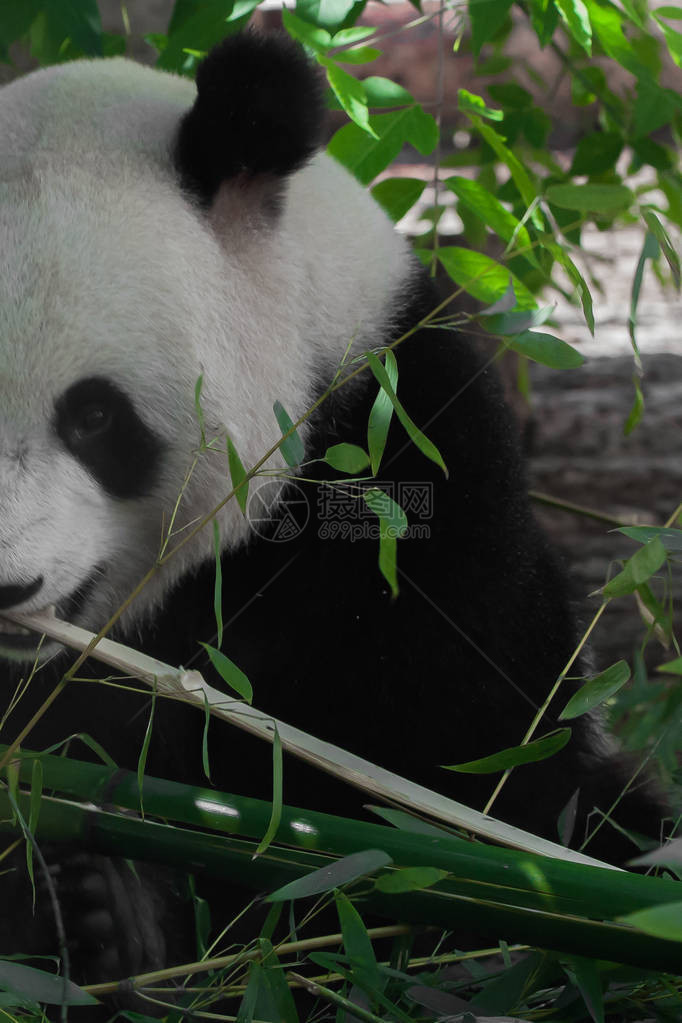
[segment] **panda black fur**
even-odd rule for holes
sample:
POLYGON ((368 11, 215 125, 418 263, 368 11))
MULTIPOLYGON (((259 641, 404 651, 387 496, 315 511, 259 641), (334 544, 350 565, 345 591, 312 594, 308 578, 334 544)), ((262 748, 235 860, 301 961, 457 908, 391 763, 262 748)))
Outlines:
MULTIPOLYGON (((332 378, 351 339, 355 353, 382 347, 413 327, 438 304, 433 288, 383 214, 346 172, 318 150, 322 119, 320 85, 301 53, 286 40, 244 35, 223 42, 199 68, 197 100, 191 83, 119 60, 72 63, 36 73, 0 91, 0 609, 36 610, 55 603, 59 615, 97 630, 152 564, 198 443, 195 382, 203 374, 202 406, 207 437, 230 435, 246 466, 254 464, 276 439, 272 402, 279 398, 294 419, 310 407, 332 378)), ((320 489, 306 488, 310 522, 287 544, 252 535, 234 500, 222 510, 224 650, 252 679, 258 708, 480 809, 491 792, 491 779, 445 773, 439 765, 464 761, 516 744, 577 643, 563 578, 530 512, 517 442, 497 382, 464 340, 448 331, 422 328, 397 347, 400 399, 439 448, 449 468, 449 480, 392 424, 380 476, 381 484, 427 483, 431 489, 430 536, 400 540, 400 596, 393 601, 376 567, 377 539, 325 539, 320 489)), ((577 787, 581 791, 575 835, 581 837, 593 805, 609 811, 631 774, 591 719, 577 719, 570 745, 550 761, 514 772, 495 807, 495 815, 555 839, 557 816, 577 787)), ((148 584, 119 622, 116 634, 166 661, 211 672, 197 642, 213 640, 213 537, 206 529, 148 584)), ((73 682, 31 733, 28 745, 39 749, 78 731, 94 735, 121 766, 135 767, 146 727, 148 703, 110 687, 73 682)), ((306 463, 340 441, 366 445, 366 424, 378 388, 366 372, 325 402, 305 429, 306 463)), ((147 763, 148 773, 202 784, 200 718, 174 706, 159 706, 147 763)), ((254 739, 213 725, 213 781, 222 789, 268 798, 271 782, 268 757, 254 739)), ((292 759, 285 762, 285 801, 359 815, 363 797, 292 759)), ((226 458, 211 450, 200 456, 184 492, 174 530, 184 530, 223 498, 229 487, 226 458)), ((51 690, 69 660, 48 642, 42 652, 58 655, 42 667, 4 729, 7 742, 51 690)), ((614 816, 625 826, 657 837, 662 807, 648 786, 626 792, 614 816)), ((7 661, 3 688, 10 696, 33 651, 33 642, 2 629, 0 649, 7 661)), ((633 847, 606 825, 586 851, 614 861, 626 859, 633 847)), ((153 944, 163 929, 164 895, 147 887, 153 951, 140 961, 156 963, 169 954, 153 944)), ((125 906, 116 912, 117 876, 106 883, 115 918, 101 944, 107 952, 127 928, 125 906)), ((9 922, 0 927, 0 952, 22 937, 9 922)), ((96 978, 112 969, 112 957, 84 967, 96 978)), ((63 898, 80 885, 70 860, 63 898)), ((564 695, 551 708, 545 724, 553 726, 564 695)), ((318 462, 306 471, 315 480, 323 474, 318 462)), ((123 973, 140 966, 120 960, 123 973)))

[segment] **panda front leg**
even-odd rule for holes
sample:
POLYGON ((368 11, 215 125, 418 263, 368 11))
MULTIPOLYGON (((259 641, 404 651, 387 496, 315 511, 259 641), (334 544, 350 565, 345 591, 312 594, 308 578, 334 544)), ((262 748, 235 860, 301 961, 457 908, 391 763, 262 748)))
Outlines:
MULTIPOLYGON (((169 1010, 133 991, 127 978, 166 967, 171 959, 186 959, 192 951, 178 946, 179 936, 193 932, 190 926, 191 906, 181 897, 179 879, 170 872, 122 859, 51 844, 43 848, 42 864, 35 862, 35 904, 32 886, 27 873, 23 848, 10 857, 9 869, 14 872, 14 883, 5 886, 7 897, 0 920, 0 950, 17 950, 29 957, 62 955, 61 971, 67 970, 69 979, 78 984, 93 984, 119 981, 116 992, 107 998, 102 1010, 69 1008, 70 1013, 89 1022, 110 1017, 112 1007, 143 1012, 148 1016, 160 1016, 169 1010)), ((154 999, 167 1005, 173 1000, 169 988, 169 999, 157 994, 154 999)), ((41 969, 50 968, 36 959, 29 964, 41 969)), ((59 1019, 59 1009, 52 1007, 51 1014, 59 1019)))

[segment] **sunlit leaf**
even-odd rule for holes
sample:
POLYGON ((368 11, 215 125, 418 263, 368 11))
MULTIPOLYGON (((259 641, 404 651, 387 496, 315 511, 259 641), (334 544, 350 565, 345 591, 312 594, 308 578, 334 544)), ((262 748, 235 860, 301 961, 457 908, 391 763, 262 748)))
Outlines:
POLYGON ((496 302, 506 291, 511 277, 517 300, 517 308, 521 310, 534 309, 538 305, 534 296, 518 277, 510 273, 509 269, 485 254, 458 246, 441 246, 438 250, 438 258, 453 281, 479 301, 490 303, 496 302))
POLYGON ((535 361, 555 369, 574 369, 582 365, 586 359, 577 350, 562 340, 544 332, 526 330, 517 336, 506 339, 505 343, 514 350, 535 361))
POLYGON ((362 82, 341 68, 332 59, 320 56, 318 60, 325 68, 329 83, 339 102, 352 121, 371 136, 378 140, 379 136, 370 124, 367 96, 362 82))
POLYGON ((539 265, 533 251, 531 239, 525 226, 521 225, 517 218, 511 213, 480 183, 460 176, 454 176, 444 180, 444 185, 456 195, 460 201, 471 210, 504 241, 510 243, 514 237, 514 249, 535 265, 539 265))
MULTIPOLYGON (((502 121, 504 117, 504 111, 488 107, 482 97, 472 93, 465 89, 458 89, 458 105, 460 110, 466 113, 470 113, 496 121, 502 121)), ((497 0, 491 0, 492 4, 497 0)))
POLYGON ((592 51, 592 30, 588 10, 583 0, 556 0, 557 7, 570 33, 578 44, 590 55, 592 51))

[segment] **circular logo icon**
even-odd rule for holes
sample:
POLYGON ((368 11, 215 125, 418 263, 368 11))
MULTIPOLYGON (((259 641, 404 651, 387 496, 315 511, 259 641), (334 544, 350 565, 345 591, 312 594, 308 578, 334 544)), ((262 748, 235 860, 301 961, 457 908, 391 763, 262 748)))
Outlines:
POLYGON ((247 506, 247 518, 253 531, 263 539, 276 543, 291 541, 301 534, 309 521, 310 511, 306 495, 302 488, 293 482, 279 479, 273 479, 262 483, 250 497, 247 506))

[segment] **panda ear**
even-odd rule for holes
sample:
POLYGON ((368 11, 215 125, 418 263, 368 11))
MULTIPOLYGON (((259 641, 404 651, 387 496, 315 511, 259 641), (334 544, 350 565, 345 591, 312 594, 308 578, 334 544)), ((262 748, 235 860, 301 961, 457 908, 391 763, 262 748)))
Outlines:
POLYGON ((215 47, 200 65, 197 74, 197 100, 181 121, 175 149, 175 162, 183 187, 207 205, 212 203, 223 181, 238 178, 243 182, 265 175, 281 180, 304 164, 321 142, 324 105, 320 80, 301 48, 286 36, 245 32, 227 38, 215 47))

